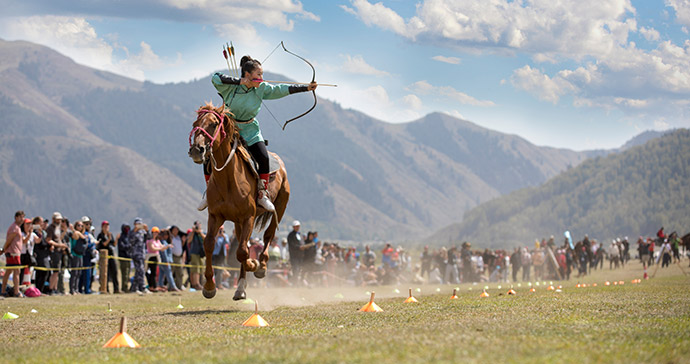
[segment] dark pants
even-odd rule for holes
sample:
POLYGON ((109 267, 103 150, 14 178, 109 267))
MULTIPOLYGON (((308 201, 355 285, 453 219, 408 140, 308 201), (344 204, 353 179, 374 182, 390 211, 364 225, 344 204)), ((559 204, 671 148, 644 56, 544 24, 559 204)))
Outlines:
POLYGON ((133 291, 144 291, 146 287, 145 284, 145 259, 142 255, 141 257, 132 258, 133 260, 135 272, 134 277, 132 288, 133 291))
MULTIPOLYGON (((50 271, 42 270, 37 269, 35 277, 35 285, 37 289, 44 293, 47 293, 47 289, 45 288, 45 284, 48 280, 48 278, 51 273, 50 271)), ((50 267, 50 256, 46 255, 41 256, 40 254, 37 258, 37 267, 41 267, 48 268, 50 267)))
MULTIPOLYGON (((20 262, 22 266, 27 265, 27 266, 31 266, 31 262, 30 255, 27 253, 23 254, 21 254, 20 258, 20 262)), ((19 271, 20 283, 21 285, 24 280, 25 268, 21 268, 19 271)))
MULTIPOLYGON (((73 294, 79 291, 79 279, 83 271, 74 269, 70 270, 70 277, 69 284, 70 294, 73 294)), ((72 256, 70 260, 70 268, 82 268, 82 262, 83 258, 81 257, 72 256)))
POLYGON ((153 256, 155 257, 150 257, 148 260, 148 269, 146 275, 147 280, 149 288, 153 289, 157 287, 157 279, 156 281, 158 266, 158 257, 153 256))
POLYGON ((84 264, 84 267, 89 267, 89 269, 85 269, 81 271, 81 277, 79 283, 79 290, 81 293, 90 294, 92 293, 92 288, 91 290, 92 285, 93 269, 90 261, 86 264, 84 264))
POLYGON ((256 161, 258 165, 258 174, 267 174, 270 172, 268 151, 264 142, 259 142, 252 145, 247 148, 248 150, 256 161))

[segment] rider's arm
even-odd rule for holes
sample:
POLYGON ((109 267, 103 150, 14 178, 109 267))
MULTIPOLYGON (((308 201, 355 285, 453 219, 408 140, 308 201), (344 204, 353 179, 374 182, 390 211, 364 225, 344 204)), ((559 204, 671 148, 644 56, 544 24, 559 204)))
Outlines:
POLYGON ((212 79, 212 83, 215 85, 228 84, 236 85, 240 85, 240 79, 238 78, 228 76, 218 72, 213 75, 212 79))

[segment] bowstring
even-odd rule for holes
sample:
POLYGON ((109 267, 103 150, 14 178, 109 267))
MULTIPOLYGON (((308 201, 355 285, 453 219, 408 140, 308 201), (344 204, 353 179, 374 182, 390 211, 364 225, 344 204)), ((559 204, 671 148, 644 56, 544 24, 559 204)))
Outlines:
MULTIPOLYGON (((275 122, 278 126, 282 128, 281 124, 280 123, 271 111, 266 105, 263 100, 263 99, 260 98, 261 103, 263 106, 269 113, 273 118, 275 122)), ((263 65, 274 52, 280 47, 282 42, 278 44, 277 44, 275 48, 269 53, 261 63, 263 65)), ((258 98, 259 98, 256 94, 254 95, 258 98)))

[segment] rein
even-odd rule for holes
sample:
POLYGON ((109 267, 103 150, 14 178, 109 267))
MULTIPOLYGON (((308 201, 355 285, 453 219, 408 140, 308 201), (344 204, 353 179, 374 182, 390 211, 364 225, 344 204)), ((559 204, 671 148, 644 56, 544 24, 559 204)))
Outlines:
POLYGON ((192 148, 192 138, 195 132, 199 130, 205 134, 210 140, 211 148, 219 136, 221 137, 220 141, 222 142, 225 138, 227 136, 225 131, 223 121, 225 118, 214 110, 201 109, 197 110, 197 114, 205 114, 210 113, 216 116, 219 121, 219 125, 216 129, 212 137, 206 130, 199 126, 193 128, 189 135, 189 144, 192 148))
POLYGON ((210 113, 216 116, 219 121, 218 126, 212 137, 204 128, 198 126, 193 128, 189 136, 189 144, 192 148, 192 138, 195 132, 199 130, 205 134, 210 140, 210 148, 209 148, 212 164, 214 169, 219 172, 225 168, 233 157, 236 151, 237 145, 237 138, 234 139, 232 149, 222 167, 218 168, 213 152, 213 145, 220 135, 220 143, 227 137, 225 130, 223 120, 225 119, 220 114, 213 110, 203 109, 198 109, 196 114, 206 114, 210 113))

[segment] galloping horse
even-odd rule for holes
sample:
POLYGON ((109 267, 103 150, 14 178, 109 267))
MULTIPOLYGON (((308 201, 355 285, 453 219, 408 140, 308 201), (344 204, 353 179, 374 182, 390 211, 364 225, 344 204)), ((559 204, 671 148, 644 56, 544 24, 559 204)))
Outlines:
POLYGON ((269 192, 275 207, 275 213, 269 213, 255 203, 258 192, 258 177, 250 167, 251 157, 247 151, 240 143, 240 136, 234 120, 224 106, 216 108, 212 103, 208 103, 197 110, 197 118, 194 122, 190 137, 189 155, 195 163, 200 164, 211 161, 213 170, 207 187, 208 215, 208 226, 204 246, 206 262, 204 275, 206 279, 202 292, 205 298, 214 298, 216 291, 211 257, 214 249, 217 232, 225 221, 233 221, 235 228, 235 235, 239 243, 237 258, 241 264, 240 275, 233 300, 246 299, 246 271, 254 272, 255 277, 262 278, 266 276, 268 256, 267 248, 273 239, 279 223, 287 207, 290 191, 286 170, 283 161, 272 152, 280 167, 271 177, 269 192), (265 244, 258 261, 250 258, 247 244, 255 227, 260 230, 269 222, 263 236, 265 244))

